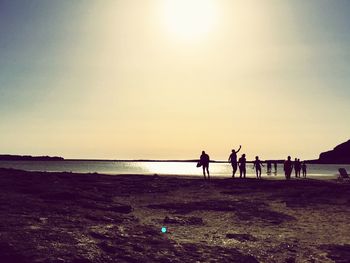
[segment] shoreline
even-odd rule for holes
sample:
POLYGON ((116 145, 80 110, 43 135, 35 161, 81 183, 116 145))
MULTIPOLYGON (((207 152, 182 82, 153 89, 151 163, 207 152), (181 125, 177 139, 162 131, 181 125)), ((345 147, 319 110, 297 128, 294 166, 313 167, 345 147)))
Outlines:
POLYGON ((59 172, 29 172, 12 169, 0 169, 0 184, 2 188, 0 192, 0 253, 3 257, 2 262, 46 262, 82 263, 137 262, 209 262, 332 262, 336 259, 350 259, 350 189, 349 184, 330 181, 309 179, 301 180, 212 179, 209 183, 200 177, 132 175, 113 176, 93 173, 80 174, 59 172), (167 227, 167 233, 161 233, 161 227, 167 227))
MULTIPOLYGON (((53 174, 61 173, 65 174, 90 176, 88 175, 110 176, 114 177, 125 176, 135 177, 136 176, 173 178, 184 179, 203 180, 203 174, 199 174, 195 175, 191 174, 178 174, 156 173, 117 173, 109 172, 111 173, 89 172, 61 171, 55 171, 28 170, 12 168, 4 168, 0 167, 0 174, 2 170, 8 170, 26 172, 30 173, 53 174)), ((272 172, 270 175, 262 174, 262 179, 257 179, 255 175, 250 174, 245 178, 241 178, 236 174, 235 178, 232 178, 230 174, 224 175, 210 175, 210 181, 221 180, 244 181, 248 181, 253 180, 257 182, 264 181, 286 181, 285 176, 281 174, 274 175, 272 172)), ((338 182, 338 174, 329 174, 325 175, 319 174, 308 174, 307 178, 297 178, 292 175, 290 181, 296 180, 297 181, 319 181, 338 182)))

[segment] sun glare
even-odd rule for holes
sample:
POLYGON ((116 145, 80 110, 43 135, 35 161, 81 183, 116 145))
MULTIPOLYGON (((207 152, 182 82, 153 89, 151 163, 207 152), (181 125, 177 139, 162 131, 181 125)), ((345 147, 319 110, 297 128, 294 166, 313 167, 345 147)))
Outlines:
POLYGON ((213 28, 217 21, 217 7, 215 4, 214 0, 164 0, 163 5, 164 24, 166 28, 170 35, 178 40, 197 40, 202 37, 209 33, 213 28))

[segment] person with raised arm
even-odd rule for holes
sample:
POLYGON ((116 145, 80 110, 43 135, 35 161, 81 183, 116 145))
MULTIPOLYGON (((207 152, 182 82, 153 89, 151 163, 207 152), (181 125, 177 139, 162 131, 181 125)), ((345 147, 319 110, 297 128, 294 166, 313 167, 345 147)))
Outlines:
POLYGON ((236 177, 235 176, 235 174, 237 170, 237 154, 240 150, 241 149, 241 145, 240 145, 238 150, 236 152, 233 148, 232 151, 228 159, 228 160, 231 164, 233 170, 232 173, 232 178, 236 177))

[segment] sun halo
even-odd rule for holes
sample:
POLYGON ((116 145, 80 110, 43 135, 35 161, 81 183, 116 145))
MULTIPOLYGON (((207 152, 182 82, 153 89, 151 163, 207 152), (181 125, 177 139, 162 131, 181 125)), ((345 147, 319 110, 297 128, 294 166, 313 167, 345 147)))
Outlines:
POLYGON ((213 0, 163 0, 163 12, 164 22, 163 22, 167 32, 175 39, 181 41, 196 41, 207 35, 211 31, 212 31, 217 21, 217 7, 213 0))

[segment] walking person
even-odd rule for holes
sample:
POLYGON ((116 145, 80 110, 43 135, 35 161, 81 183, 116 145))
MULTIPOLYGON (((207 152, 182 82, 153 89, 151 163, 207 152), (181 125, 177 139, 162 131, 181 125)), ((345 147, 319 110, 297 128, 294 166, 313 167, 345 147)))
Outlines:
POLYGON ((209 169, 209 165, 210 159, 209 155, 204 152, 206 151, 202 151, 202 154, 201 154, 199 163, 202 165, 203 171, 204 179, 206 179, 206 171, 207 173, 208 179, 210 179, 209 169))
POLYGON ((277 163, 275 160, 274 165, 274 172, 276 176, 277 174, 277 163))
POLYGON ((303 161, 301 166, 302 170, 303 178, 306 179, 307 171, 307 166, 305 162, 306 161, 303 161))
POLYGON ((255 159, 253 167, 253 169, 255 168, 257 179, 261 179, 261 166, 263 166, 262 162, 260 161, 258 156, 256 156, 255 159))
POLYGON ((247 155, 243 154, 241 158, 239 159, 238 163, 239 165, 240 177, 241 179, 243 175, 243 178, 246 178, 246 158, 245 156, 247 155))
POLYGON ((236 152, 233 148, 232 151, 228 159, 228 160, 231 164, 233 172, 232 170, 232 178, 236 177, 235 176, 235 174, 237 170, 237 154, 240 150, 241 149, 241 145, 240 145, 238 150, 236 152))
POLYGON ((285 177, 288 181, 291 177, 291 175, 293 168, 293 161, 292 163, 291 158, 289 155, 287 159, 284 163, 284 167, 285 177))

